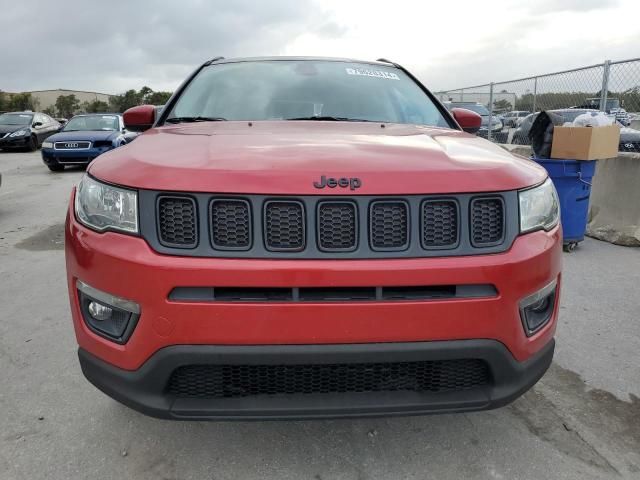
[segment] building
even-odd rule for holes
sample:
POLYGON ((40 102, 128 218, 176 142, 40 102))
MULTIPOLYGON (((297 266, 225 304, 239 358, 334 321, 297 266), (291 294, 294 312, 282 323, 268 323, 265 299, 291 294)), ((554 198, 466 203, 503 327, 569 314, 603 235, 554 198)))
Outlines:
POLYGON ((84 102, 91 102, 97 100, 109 103, 109 99, 114 95, 109 94, 94 92, 59 89, 55 89, 53 90, 44 90, 25 92, 26 93, 30 93, 34 99, 38 102, 38 109, 43 110, 48 108, 55 107, 55 104, 58 97, 62 95, 69 95, 74 94, 81 104, 84 102))

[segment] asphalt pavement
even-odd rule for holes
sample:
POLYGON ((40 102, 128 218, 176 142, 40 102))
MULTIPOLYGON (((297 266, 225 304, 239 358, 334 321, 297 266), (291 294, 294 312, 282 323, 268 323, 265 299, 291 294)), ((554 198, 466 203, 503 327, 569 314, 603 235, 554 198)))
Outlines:
POLYGON ((40 153, 0 153, 0 421, 0 479, 268 479, 322 480, 339 479, 640 479, 640 251, 588 239, 573 253, 564 255, 565 263, 561 313, 554 364, 538 385, 510 406, 498 410, 468 414, 354 420, 266 422, 171 422, 145 417, 104 396, 84 379, 78 365, 65 281, 63 222, 71 189, 84 173, 78 169, 53 174, 40 162, 40 153))

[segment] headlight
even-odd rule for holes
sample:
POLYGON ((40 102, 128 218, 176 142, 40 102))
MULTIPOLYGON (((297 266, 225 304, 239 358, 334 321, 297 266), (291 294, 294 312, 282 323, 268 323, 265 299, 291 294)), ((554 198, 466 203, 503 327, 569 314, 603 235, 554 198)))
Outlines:
POLYGON ((51 142, 46 142, 46 141, 42 143, 42 148, 53 148, 53 143, 51 142))
POLYGON ((523 233, 541 229, 549 230, 557 225, 560 217, 559 199, 552 181, 548 178, 543 184, 537 187, 518 192, 519 199, 520 217, 520 231, 523 233))
POLYGON ((115 230, 130 233, 138 233, 137 192, 101 183, 85 175, 78 186, 75 199, 75 211, 77 219, 86 226, 97 231, 115 230))
POLYGON ((15 137, 24 136, 28 134, 29 132, 28 130, 22 129, 23 130, 19 130, 10 134, 10 137, 15 137))

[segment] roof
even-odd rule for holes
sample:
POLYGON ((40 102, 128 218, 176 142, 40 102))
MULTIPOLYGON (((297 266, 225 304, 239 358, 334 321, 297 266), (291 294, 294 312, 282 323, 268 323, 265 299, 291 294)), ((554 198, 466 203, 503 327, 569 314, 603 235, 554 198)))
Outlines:
POLYGON ((357 63, 391 67, 396 67, 393 63, 382 61, 373 61, 361 60, 350 58, 333 57, 311 56, 261 56, 256 57, 246 57, 224 58, 217 57, 206 63, 213 63, 217 64, 228 63, 251 62, 256 61, 325 61, 334 62, 357 63))
POLYGON ((57 88, 57 89, 32 90, 23 92, 24 93, 33 93, 56 92, 69 92, 70 94, 75 93, 84 93, 101 95, 110 96, 115 96, 115 94, 90 91, 77 90, 57 88))
POLYGON ((121 113, 103 112, 96 112, 94 113, 84 113, 74 114, 72 118, 84 116, 95 116, 99 115, 106 116, 117 116, 121 117, 122 115, 121 113))

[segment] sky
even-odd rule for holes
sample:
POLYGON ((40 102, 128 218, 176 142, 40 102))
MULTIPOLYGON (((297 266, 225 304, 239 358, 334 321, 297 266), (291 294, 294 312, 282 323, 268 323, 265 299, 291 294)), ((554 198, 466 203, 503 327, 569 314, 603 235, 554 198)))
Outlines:
POLYGON ((636 0, 492 0, 476 1, 386 0, 69 0, 0 0, 0 90, 11 92, 59 88, 115 93, 146 85, 155 90, 172 90, 202 62, 217 56, 301 55, 334 56, 371 60, 383 57, 402 64, 434 91, 522 77, 600 63, 606 59, 617 60, 640 56, 640 2, 636 0))

